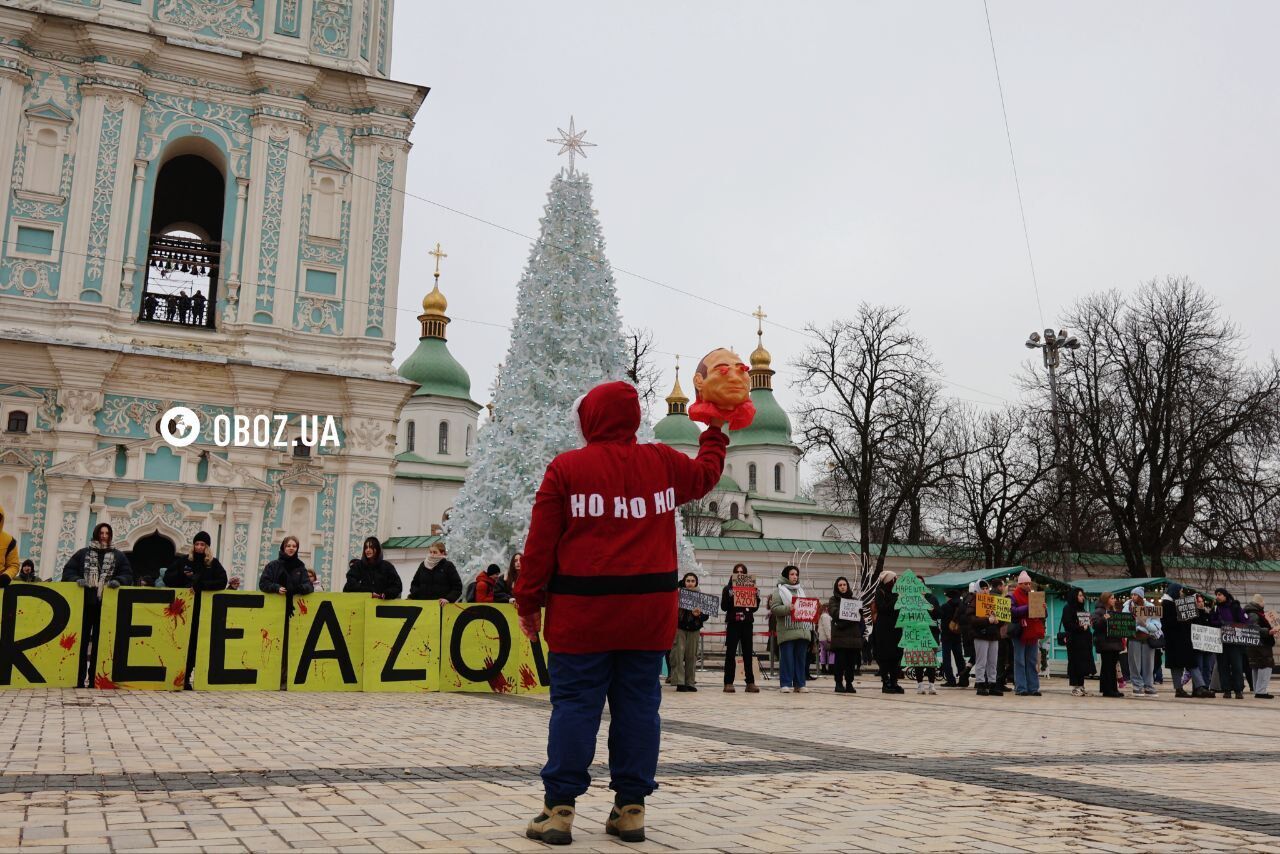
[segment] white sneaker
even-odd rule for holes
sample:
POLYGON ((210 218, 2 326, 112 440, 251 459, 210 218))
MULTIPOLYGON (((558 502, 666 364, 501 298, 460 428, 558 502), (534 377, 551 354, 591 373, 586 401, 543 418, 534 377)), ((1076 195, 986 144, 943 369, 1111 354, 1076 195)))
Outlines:
POLYGON ((924 685, 920 682, 916 682, 916 694, 921 695, 925 693, 924 685))
POLYGON ((805 686, 801 686, 794 689, 798 693, 809 693, 809 689, 805 686))
POLYGON ((793 692, 793 688, 789 687, 780 687, 780 693, 788 694, 793 692))
POLYGON ((936 695, 937 693, 934 683, 927 683, 926 690, 927 694, 932 695, 936 695))

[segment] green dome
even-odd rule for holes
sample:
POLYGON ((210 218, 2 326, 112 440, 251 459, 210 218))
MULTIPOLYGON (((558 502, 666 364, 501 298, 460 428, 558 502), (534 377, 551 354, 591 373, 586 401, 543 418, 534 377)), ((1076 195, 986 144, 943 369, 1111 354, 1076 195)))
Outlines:
POLYGON ((670 413, 657 423, 654 428, 654 435, 657 440, 668 445, 681 445, 696 446, 699 442, 701 430, 686 414, 670 413))
POLYGON ((789 418, 775 398, 772 389, 757 388, 751 391, 751 399, 756 408, 756 413, 751 425, 743 429, 729 432, 731 449, 749 445, 793 445, 791 426, 789 418))
POLYGON ((418 389, 413 393, 413 397, 431 395, 470 401, 470 379, 466 371, 454 358, 449 351, 445 340, 434 337, 422 337, 414 353, 398 368, 399 375, 419 385, 418 389))

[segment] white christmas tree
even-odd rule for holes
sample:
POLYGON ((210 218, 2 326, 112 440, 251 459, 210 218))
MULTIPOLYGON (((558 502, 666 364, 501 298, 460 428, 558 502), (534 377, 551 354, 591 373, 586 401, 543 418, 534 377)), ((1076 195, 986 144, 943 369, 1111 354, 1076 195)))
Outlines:
MULTIPOLYGON (((518 284, 517 311, 509 347, 493 390, 494 415, 480 431, 471 465, 445 529, 450 555, 466 576, 493 562, 505 567, 510 555, 524 547, 534 496, 549 462, 558 454, 582 444, 571 408, 575 399, 601 382, 625 379, 626 353, 613 274, 604 253, 605 243, 593 206, 590 179, 571 167, 555 176, 527 266, 518 284)), ((696 569, 692 547, 680 532, 679 553, 681 569, 696 569)), ((651 437, 650 427, 642 427, 641 441, 651 437)))

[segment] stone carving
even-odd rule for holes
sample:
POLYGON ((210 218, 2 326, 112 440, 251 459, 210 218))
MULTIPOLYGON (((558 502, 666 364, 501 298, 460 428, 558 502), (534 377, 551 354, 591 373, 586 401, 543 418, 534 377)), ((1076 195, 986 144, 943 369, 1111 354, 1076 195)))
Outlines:
POLYGON ((179 25, 190 30, 195 34, 228 38, 238 38, 259 39, 262 33, 262 17, 261 0, 250 2, 243 0, 157 0, 155 14, 158 20, 179 25))
POLYGON ((352 495, 351 524, 348 553, 353 558, 362 555, 363 539, 377 534, 380 499, 380 489, 376 484, 366 481, 357 481, 354 486, 352 495))
POLYGON ((393 450, 395 436, 389 429, 385 422, 371 419, 358 419, 351 422, 347 427, 347 445, 354 450, 361 450, 374 451, 386 447, 388 437, 393 450))
POLYGON ((58 404, 61 408, 61 421, 68 424, 89 426, 93 424, 94 416, 103 405, 103 394, 99 391, 91 389, 63 388, 57 392, 58 404))
POLYGON ((392 184, 395 172, 395 160, 379 159, 377 166, 373 225, 371 242, 372 248, 370 271, 367 327, 364 334, 375 337, 383 337, 384 307, 388 282, 389 259, 391 239, 392 184))
POLYGON ((113 109, 109 98, 103 115, 90 216, 89 238, 86 253, 86 272, 81 294, 94 294, 100 298, 101 294, 108 234, 111 218, 111 209, 115 186, 123 120, 123 104, 113 109))
POLYGON ((311 30, 311 47, 313 51, 327 56, 345 57, 349 54, 352 22, 351 0, 314 0, 311 30))

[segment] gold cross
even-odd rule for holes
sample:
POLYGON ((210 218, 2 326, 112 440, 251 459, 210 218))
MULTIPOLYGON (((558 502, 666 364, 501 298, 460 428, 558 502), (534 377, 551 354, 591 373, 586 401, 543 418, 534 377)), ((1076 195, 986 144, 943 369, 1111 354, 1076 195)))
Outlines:
POLYGON ((758 305, 756 311, 752 313, 753 317, 757 318, 758 322, 758 336, 762 334, 762 322, 768 315, 762 311, 762 306, 758 305))
POLYGON ((440 274, 440 263, 442 259, 448 257, 447 254, 441 251, 441 244, 437 242, 435 249, 427 253, 436 258, 434 275, 438 278, 440 274))

